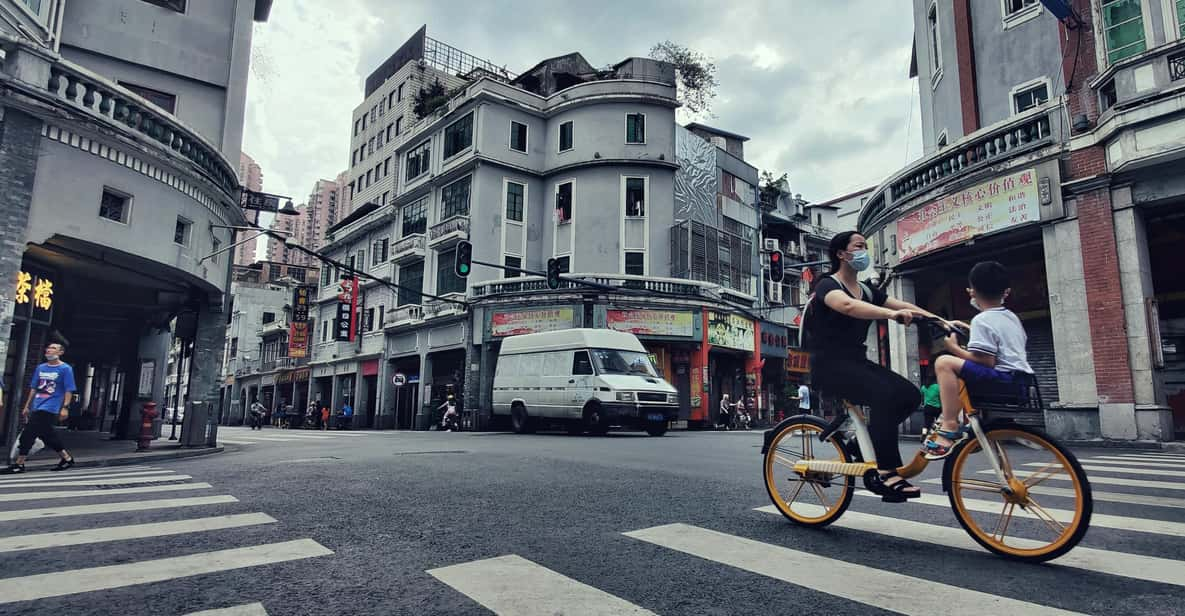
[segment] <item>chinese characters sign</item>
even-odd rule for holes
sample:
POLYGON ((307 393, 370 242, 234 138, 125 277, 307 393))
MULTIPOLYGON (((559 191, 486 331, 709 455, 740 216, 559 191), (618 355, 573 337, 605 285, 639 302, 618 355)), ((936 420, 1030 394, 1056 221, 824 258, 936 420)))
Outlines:
POLYGON ((47 278, 37 276, 25 271, 19 271, 17 278, 14 300, 18 309, 22 307, 32 308, 41 311, 50 311, 53 305, 54 285, 53 281, 47 278))
POLYGON ((313 288, 309 286, 301 286, 295 287, 294 291, 292 304, 293 308, 293 313, 292 322, 297 323, 306 323, 308 320, 310 299, 313 288))
POLYGON ((690 337, 694 335, 693 313, 689 312, 634 310, 607 310, 607 325, 609 329, 632 333, 636 335, 690 337))
POLYGON ((787 372, 800 373, 810 373, 810 353, 801 351, 789 350, 786 365, 787 372))
POLYGON ((555 308, 514 312, 494 312, 491 317, 491 329, 493 337, 501 337, 566 329, 572 328, 574 313, 573 308, 555 308))
POLYGON ((784 327, 776 324, 762 321, 760 330, 761 353, 762 357, 776 357, 781 358, 786 357, 789 340, 788 330, 784 327))
POLYGON ((309 324, 307 320, 303 322, 291 322, 288 341, 288 356, 291 358, 304 358, 308 356, 309 324))
POLYGON ((970 239, 976 236, 1039 220, 1037 175, 1033 168, 1018 173, 988 181, 943 198, 914 211, 897 221, 897 240, 900 259, 904 260, 970 239))
POLYGON ((714 312, 709 312, 708 337, 708 342, 712 345, 748 351, 753 351, 755 347, 753 321, 740 316, 714 312))

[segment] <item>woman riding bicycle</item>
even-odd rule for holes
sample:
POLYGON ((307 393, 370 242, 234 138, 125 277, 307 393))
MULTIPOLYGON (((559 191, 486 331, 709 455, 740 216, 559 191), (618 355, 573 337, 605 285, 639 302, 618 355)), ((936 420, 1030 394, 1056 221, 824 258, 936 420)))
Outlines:
POLYGON ((920 391, 913 384, 898 374, 867 359, 865 342, 870 322, 877 320, 894 320, 907 326, 916 315, 938 318, 913 304, 890 297, 883 291, 858 281, 857 274, 871 266, 865 238, 857 232, 847 231, 833 236, 828 251, 832 272, 816 284, 808 319, 812 319, 812 381, 815 388, 857 404, 871 407, 868 422, 879 474, 869 485, 886 500, 900 502, 920 496, 921 492, 898 475, 895 469, 902 465, 898 444, 897 428, 921 403, 920 391))

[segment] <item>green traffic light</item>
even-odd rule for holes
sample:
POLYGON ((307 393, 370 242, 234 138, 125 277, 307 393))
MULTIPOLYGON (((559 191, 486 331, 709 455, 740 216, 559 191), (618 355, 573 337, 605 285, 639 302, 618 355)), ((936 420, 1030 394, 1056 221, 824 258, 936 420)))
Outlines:
POLYGON ((469 266, 467 265, 461 265, 460 270, 462 274, 468 274, 469 270, 469 266))

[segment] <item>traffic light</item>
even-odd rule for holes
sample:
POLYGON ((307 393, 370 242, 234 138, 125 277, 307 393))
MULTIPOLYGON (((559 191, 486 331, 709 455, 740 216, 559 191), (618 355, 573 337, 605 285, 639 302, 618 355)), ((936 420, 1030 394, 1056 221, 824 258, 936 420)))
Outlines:
POLYGON ((770 274, 771 282, 780 283, 784 280, 784 264, 783 253, 779 250, 774 250, 769 254, 770 274))
POLYGON ((558 289, 560 282, 561 269, 559 260, 555 258, 549 258, 547 264, 547 285, 549 289, 558 289))
POLYGON ((457 244, 455 260, 455 271, 456 275, 463 278, 468 276, 471 271, 472 249, 472 244, 468 241, 462 241, 457 244))

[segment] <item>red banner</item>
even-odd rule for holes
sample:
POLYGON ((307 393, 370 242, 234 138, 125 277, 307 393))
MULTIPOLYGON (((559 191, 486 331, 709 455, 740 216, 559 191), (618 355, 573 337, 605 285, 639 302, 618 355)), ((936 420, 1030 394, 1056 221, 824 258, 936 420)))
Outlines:
POLYGON ((308 322, 295 322, 290 324, 290 329, 288 343, 288 357, 293 358, 304 358, 308 356, 308 322))

